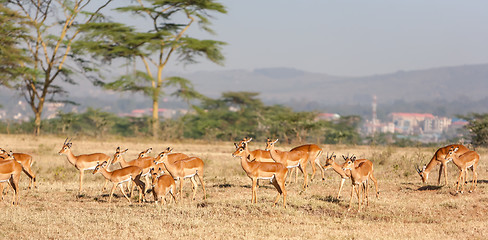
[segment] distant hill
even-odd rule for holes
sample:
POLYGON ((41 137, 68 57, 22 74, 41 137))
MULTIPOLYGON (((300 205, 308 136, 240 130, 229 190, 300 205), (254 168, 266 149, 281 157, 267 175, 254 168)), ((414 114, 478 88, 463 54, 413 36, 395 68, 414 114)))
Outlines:
POLYGON ((399 100, 408 102, 417 101, 444 100, 448 101, 468 99, 473 100, 478 100, 488 97, 488 64, 436 68, 413 71, 400 71, 395 73, 360 77, 345 77, 306 72, 295 69, 285 68, 277 68, 257 69, 253 71, 242 70, 204 71, 190 73, 181 75, 191 80, 199 91, 208 96, 217 97, 224 91, 247 91, 260 92, 262 100, 277 102, 285 102, 291 99, 319 102, 326 105, 349 104, 357 104, 366 101, 371 102, 371 96, 376 94, 378 103, 389 103, 399 100))
MULTIPOLYGON (((192 81, 198 91, 207 96, 215 98, 220 97, 222 92, 233 91, 242 91, 259 92, 261 100, 268 104, 284 104, 293 107, 297 110, 309 110, 332 111, 344 114, 370 115, 369 114, 373 94, 377 96, 378 107, 383 106, 378 112, 382 110, 395 111, 416 111, 429 112, 450 115, 458 113, 464 114, 468 112, 488 112, 488 64, 445 67, 412 71, 399 71, 394 73, 360 77, 347 77, 308 72, 290 68, 268 68, 249 70, 202 71, 187 73, 167 73, 168 76, 182 76, 192 81)), ((130 112, 134 107, 150 106, 148 99, 136 94, 105 91, 86 82, 80 82, 80 84, 66 87, 71 99, 81 104, 78 109, 89 106, 115 112, 130 112)), ((0 86, 0 104, 6 109, 24 98, 0 86)), ((160 107, 169 107, 177 105, 169 103, 162 103, 160 107)))

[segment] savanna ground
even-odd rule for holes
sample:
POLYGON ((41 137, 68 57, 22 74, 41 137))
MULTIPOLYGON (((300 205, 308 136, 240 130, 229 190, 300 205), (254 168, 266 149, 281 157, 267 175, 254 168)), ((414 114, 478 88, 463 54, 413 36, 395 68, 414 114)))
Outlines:
MULTIPOLYGON (((129 149, 126 160, 134 159, 140 151, 153 146, 152 157, 168 146, 173 147, 175 151, 202 158, 206 164, 204 178, 207 189, 207 201, 202 200, 202 191, 199 186, 196 200, 191 202, 188 196, 191 192, 191 184, 185 180, 183 202, 160 207, 153 204, 152 194, 147 194, 148 203, 138 204, 136 200, 130 205, 118 189, 112 203, 108 203, 108 190, 102 192, 103 176, 99 174, 93 175, 87 171, 85 175, 84 194, 78 195, 78 172, 67 160, 65 156, 57 155, 65 139, 58 137, 34 137, 27 135, 1 135, 1 147, 18 152, 30 153, 36 159, 33 168, 37 175, 38 180, 36 189, 27 190, 28 178, 22 174, 19 206, 10 206, 12 189, 1 203, 0 239, 153 239, 160 238, 233 239, 402 239, 461 239, 465 238, 488 239, 488 203, 487 184, 488 180, 487 153, 486 149, 477 149, 481 156, 478 189, 473 193, 455 194, 455 185, 458 169, 450 162, 448 170, 449 186, 437 186, 438 166, 431 174, 427 185, 422 185, 413 165, 421 163, 426 164, 435 152, 436 148, 403 148, 372 146, 352 146, 322 145, 325 152, 335 152, 338 157, 335 161, 342 163, 340 155, 354 154, 360 158, 368 158, 374 162, 375 175, 379 182, 380 199, 374 198, 374 191, 370 190, 370 206, 358 214, 356 198, 351 211, 347 211, 350 195, 350 180, 346 182, 340 199, 336 198, 340 177, 330 169, 325 174, 326 181, 321 181, 319 171, 307 191, 302 191, 303 175, 299 175, 298 182, 287 186, 288 196, 288 205, 286 209, 271 206, 277 191, 265 180, 258 190, 258 204, 251 204, 251 182, 242 169, 239 160, 231 157, 234 147, 231 142, 155 142, 148 139, 134 139, 116 138, 105 140, 97 140, 81 137, 74 138, 72 150, 75 155, 100 151, 112 156, 117 146, 129 149)), ((250 149, 264 148, 264 142, 250 142, 250 149)), ((282 150, 292 148, 278 143, 277 148, 282 150)), ((469 172, 468 181, 473 176, 469 172)))

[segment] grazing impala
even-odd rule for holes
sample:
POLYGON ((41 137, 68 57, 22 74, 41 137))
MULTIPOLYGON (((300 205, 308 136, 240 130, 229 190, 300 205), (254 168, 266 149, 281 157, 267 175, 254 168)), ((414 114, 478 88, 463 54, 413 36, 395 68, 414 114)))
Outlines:
MULTIPOLYGON (((342 189, 345 181, 350 178, 351 174, 349 170, 343 170, 343 165, 340 165, 335 162, 336 155, 333 152, 329 157, 328 153, 326 157, 326 162, 324 166, 323 165, 324 170, 331 168, 338 174, 341 176, 341 180, 337 198, 340 198, 341 192, 342 189)), ((372 172, 369 176, 370 178, 373 182, 375 186, 376 192, 376 196, 378 199, 379 195, 378 186, 377 181, 372 172)), ((354 161, 355 167, 358 167, 361 162, 370 161, 366 159, 358 159, 354 161)))
MULTIPOLYGON (((99 162, 107 161, 108 162, 110 161, 110 157, 104 153, 100 153, 84 154, 76 156, 71 152, 72 143, 71 142, 71 138, 68 142, 68 137, 64 142, 63 146, 59 152, 59 155, 65 154, 69 162, 74 165, 76 169, 78 169, 80 173, 79 182, 79 194, 81 194, 82 190, 84 171, 87 170, 93 170, 97 166, 99 162)), ((106 180, 104 187, 104 189, 107 182, 106 180)))
POLYGON ((271 156, 273 160, 284 165, 288 168, 293 168, 298 167, 304 175, 304 181, 303 188, 305 189, 308 187, 306 167, 309 156, 306 152, 300 151, 282 151, 274 149, 274 144, 279 140, 272 141, 268 138, 266 145, 266 150, 269 151, 271 156))
POLYGON ((176 190, 175 182, 172 176, 168 174, 159 175, 162 169, 160 167, 157 171, 155 168, 151 168, 150 173, 151 173, 152 181, 152 190, 154 198, 156 204, 157 204, 159 200, 161 205, 166 204, 166 201, 165 196, 169 193, 173 199, 175 203, 177 202, 174 193, 176 190))
POLYGON ((477 174, 476 170, 479 163, 480 157, 478 153, 474 151, 469 151, 458 155, 459 147, 451 147, 449 151, 446 156, 447 162, 452 160, 454 164, 458 167, 459 171, 458 181, 456 191, 457 192, 459 191, 460 183, 462 186, 461 192, 463 194, 467 178, 466 177, 468 168, 471 168, 473 172, 473 176, 472 185, 469 192, 475 191, 477 184, 477 174))
POLYGON ((175 180, 180 180, 179 184, 180 186, 179 190, 180 194, 180 202, 182 198, 182 187, 183 179, 188 178, 190 179, 193 185, 193 195, 192 200, 196 199, 195 198, 198 185, 194 178, 195 174, 199 179, 203 189, 203 199, 206 200, 206 194, 205 185, 203 180, 204 168, 204 164, 203 160, 197 157, 191 157, 180 160, 171 163, 168 159, 168 155, 172 152, 172 148, 168 147, 167 149, 159 154, 155 161, 156 164, 163 163, 167 170, 175 180))
POLYGON ((113 186, 110 193, 109 202, 113 201, 112 200, 113 194, 117 186, 120 186, 121 191, 126 199, 131 203, 130 198, 126 194, 122 185, 122 183, 129 181, 133 181, 139 189, 139 197, 138 201, 141 202, 141 199, 145 199, 145 194, 143 190, 145 189, 144 183, 140 179, 144 169, 134 166, 125 167, 120 169, 115 170, 111 172, 107 171, 108 163, 105 161, 100 164, 97 164, 93 172, 93 174, 100 172, 105 178, 113 183, 113 186))
POLYGON ((352 184, 351 195, 348 211, 351 209, 354 190, 355 188, 358 199, 358 212, 361 211, 361 204, 365 197, 369 207, 368 186, 368 180, 373 172, 373 165, 371 161, 364 161, 359 163, 357 167, 355 165, 356 157, 347 157, 343 156, 345 162, 343 168, 344 171, 349 170, 351 174, 351 180, 352 184), (363 192, 363 195, 361 199, 361 192, 363 192))
MULTIPOLYGON (((7 156, 0 161, 0 183, 3 182, 8 182, 11 187, 12 187, 14 192, 13 191, 12 205, 18 205, 18 199, 19 185, 20 175, 22 171, 22 166, 18 161, 17 162, 12 154, 13 153, 8 153, 7 156)), ((3 197, 3 188, 2 190, 2 199, 3 197)))
MULTIPOLYGON (((35 174, 31 169, 31 167, 33 163, 33 159, 31 155, 23 153, 14 153, 12 154, 16 161, 17 161, 22 165, 22 169, 25 174, 30 178, 29 187, 28 185, 29 190, 33 185, 35 188, 36 178, 35 174)), ((0 157, 5 158, 6 158, 8 154, 5 150, 0 148, 0 157)))
POLYGON ((441 164, 439 171, 438 182, 437 184, 440 185, 440 181, 442 173, 443 172, 444 172, 445 180, 445 185, 449 184, 448 183, 447 176, 447 164, 448 162, 445 157, 448 152, 451 148, 451 147, 458 148, 457 154, 462 154, 469 151, 470 150, 466 147, 462 145, 458 144, 452 144, 454 145, 449 145, 438 149, 428 164, 423 167, 421 170, 419 166, 416 166, 416 170, 419 175, 420 175, 421 179, 424 184, 427 182, 430 171, 432 171, 434 167, 440 164, 441 164))
POLYGON ((277 190, 278 194, 276 199, 274 205, 278 202, 280 195, 283 195, 283 206, 286 207, 286 197, 287 193, 285 187, 286 176, 289 169, 284 165, 277 162, 264 162, 256 161, 253 159, 249 163, 248 159, 252 156, 246 148, 241 146, 237 148, 237 150, 231 155, 234 157, 238 156, 241 160, 241 166, 248 176, 252 181, 252 196, 251 203, 257 203, 257 192, 256 188, 258 179, 265 179, 270 180, 277 190))

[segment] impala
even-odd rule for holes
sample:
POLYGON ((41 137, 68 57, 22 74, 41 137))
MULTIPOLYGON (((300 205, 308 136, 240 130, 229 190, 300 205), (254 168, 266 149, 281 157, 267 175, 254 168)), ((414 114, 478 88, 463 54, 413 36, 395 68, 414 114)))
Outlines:
POLYGON ((141 199, 145 199, 145 192, 144 194, 145 185, 140 179, 143 172, 142 168, 134 166, 130 166, 115 170, 110 172, 106 169, 108 165, 106 161, 105 161, 100 164, 97 164, 93 172, 93 174, 100 172, 105 178, 113 183, 113 186, 110 193, 109 202, 113 201, 112 200, 113 194, 117 186, 120 186, 121 191, 126 199, 131 203, 130 198, 126 194, 123 188, 122 183, 129 181, 133 181, 137 185, 139 189, 139 197, 138 201, 141 202, 141 199))
POLYGON ((354 190, 355 188, 358 199, 358 212, 361 211, 361 204, 365 197, 369 207, 368 186, 368 180, 373 172, 373 165, 371 161, 364 161, 359 163, 357 167, 355 165, 356 157, 347 157, 343 156, 345 162, 343 167, 343 171, 350 170, 351 176, 350 176, 352 184, 351 195, 348 211, 351 210, 354 190), (361 199, 361 192, 363 192, 363 195, 361 199))
POLYGON ((470 150, 466 147, 462 145, 458 144, 452 144, 454 145, 449 145, 438 149, 435 153, 430 162, 421 169, 420 168, 419 166, 416 166, 416 170, 419 175, 420 175, 421 179, 424 184, 427 182, 430 171, 432 171, 434 167, 440 164, 441 164, 439 171, 438 181, 438 185, 440 185, 440 181, 442 172, 444 172, 445 180, 445 184, 447 185, 448 184, 447 175, 447 164, 448 162, 445 157, 448 152, 451 148, 451 147, 458 148, 457 154, 462 154, 470 150))
POLYGON ((307 153, 302 151, 282 151, 274 149, 274 144, 279 140, 272 141, 268 138, 266 145, 266 150, 269 151, 271 156, 273 160, 284 165, 288 168, 293 168, 298 167, 304 175, 304 181, 303 188, 305 189, 308 187, 306 167, 307 163, 309 157, 307 153))
MULTIPOLYGON (((18 199, 19 185, 20 175, 22 171, 22 166, 19 162, 15 160, 14 156, 10 153, 8 153, 7 156, 0 161, 0 183, 3 182, 8 182, 9 184, 12 188, 14 192, 13 191, 12 205, 18 204, 18 199)), ((2 190, 2 199, 3 197, 3 188, 2 190)))
MULTIPOLYGON (((31 155, 23 153, 14 153, 12 154, 16 161, 17 161, 22 165, 22 169, 25 174, 30 178, 29 187, 28 185, 29 190, 33 185, 35 188, 36 178, 35 174, 31 169, 31 167, 33 163, 33 159, 31 155)), ((5 150, 0 148, 0 157, 7 158, 8 154, 5 150)))
MULTIPOLYGON (((328 153, 326 157, 326 162, 322 169, 326 170, 332 168, 335 172, 341 176, 341 180, 337 198, 340 198, 341 192, 342 189, 345 181, 350 178, 351 174, 349 170, 345 170, 343 169, 343 165, 340 165, 335 162, 336 155, 333 152, 329 157, 328 153)), ((379 194, 377 181, 372 172, 369 176, 370 178, 373 182, 375 186, 376 192, 376 197, 379 198, 379 194)), ((354 161, 355 167, 359 167, 357 166, 362 162, 367 162, 365 161, 372 162, 366 159, 358 159, 354 161)))
MULTIPOLYGON (((251 151, 248 153, 251 155, 251 159, 255 159, 256 161, 265 162, 274 162, 274 160, 272 159, 269 151, 258 149, 251 151)), ((234 143, 234 144, 237 150, 239 147, 243 147, 246 151, 250 151, 248 149, 248 144, 251 140, 252 142, 252 138, 245 138, 238 143, 239 144, 234 143)))
MULTIPOLYGON (((320 156, 322 155, 323 151, 318 145, 312 144, 305 144, 307 145, 302 145, 294 148, 290 150, 290 152, 297 151, 302 151, 308 154, 308 158, 307 163, 308 161, 311 165, 313 173, 312 171, 311 181, 312 181, 315 175, 316 171, 316 165, 318 166, 321 172, 322 180, 325 180, 324 174, 324 170, 321 165, 320 162, 320 156)), ((298 172, 296 172, 295 179, 295 183, 298 173, 298 172)))
POLYGON ((241 166, 248 176, 252 181, 252 196, 251 203, 257 203, 257 192, 256 188, 258 179, 264 179, 269 180, 277 190, 278 194, 275 201, 273 205, 275 206, 279 199, 280 195, 283 195, 283 206, 286 207, 286 197, 287 193, 285 187, 285 183, 288 170, 285 165, 277 162, 267 162, 253 161, 249 162, 248 160, 251 156, 245 148, 241 146, 231 155, 234 157, 238 156, 241 160, 241 166))
POLYGON ((476 189, 477 181, 477 174, 476 170, 479 163, 480 157, 478 153, 474 151, 469 151, 464 153, 460 155, 458 154, 459 148, 451 147, 449 151, 446 156, 447 162, 452 160, 454 164, 458 167, 459 171, 458 181, 456 191, 457 192, 459 191, 460 183, 462 186, 461 193, 463 193, 465 188, 467 171, 470 167, 473 172, 473 176, 472 185, 469 191, 470 193, 476 189))
POLYGON ((182 198, 182 183, 185 178, 189 178, 193 185, 193 195, 192 200, 196 199, 195 198, 198 185, 193 176, 198 176, 203 189, 203 199, 206 200, 206 192, 205 185, 203 180, 204 168, 204 164, 203 160, 197 157, 190 157, 180 160, 173 162, 168 160, 169 155, 172 151, 172 148, 168 147, 167 149, 159 154, 155 161, 156 164, 163 163, 166 169, 171 175, 175 180, 179 180, 180 202, 182 198))
MULTIPOLYGON (((79 194, 81 194, 82 190, 84 171, 87 170, 93 170, 97 166, 99 162, 110 161, 110 157, 104 153, 100 153, 84 154, 76 156, 72 153, 71 148, 72 147, 71 138, 68 142, 68 137, 64 142, 63 146, 59 152, 59 155, 65 154, 67 158, 70 163, 74 165, 76 169, 78 169, 80 173, 79 182, 79 194)), ((104 189, 107 182, 106 180, 104 187, 104 189)))
POLYGON ((155 168, 151 168, 150 172, 152 177, 152 190, 154 198, 156 205, 160 200, 161 204, 161 205, 166 204, 166 201, 165 196, 169 193, 173 199, 176 204, 176 199, 174 195, 174 193, 176 190, 175 182, 172 176, 168 174, 159 175, 162 169, 158 169, 158 172, 155 168))

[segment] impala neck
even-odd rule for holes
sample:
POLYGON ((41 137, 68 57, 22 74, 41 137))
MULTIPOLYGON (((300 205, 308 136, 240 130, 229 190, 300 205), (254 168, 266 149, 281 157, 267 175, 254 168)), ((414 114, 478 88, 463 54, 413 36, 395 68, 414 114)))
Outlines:
POLYGON ((434 167, 438 165, 438 162, 436 161, 436 157, 435 155, 427 165, 424 171, 423 172, 427 174, 430 173, 430 172, 434 167))
POLYGON ((166 156, 162 157, 162 160, 161 160, 165 167, 172 176, 172 177, 176 179, 177 177, 179 180, 179 176, 175 176, 172 174, 175 174, 177 169, 176 168, 172 163, 169 163, 168 159, 168 155, 164 155, 166 156))
POLYGON ((338 164, 334 161, 332 161, 331 167, 332 167, 334 171, 340 175, 341 175, 342 178, 348 178, 348 176, 346 174, 346 170, 343 169, 341 165, 338 164))
POLYGON ((282 161, 282 158, 280 153, 279 150, 275 150, 273 145, 273 147, 269 149, 270 154, 272 159, 277 162, 284 164, 286 166, 288 166, 287 162, 282 161))
POLYGON ((68 160, 71 164, 76 165, 77 157, 75 156, 74 155, 71 151, 71 149, 68 149, 64 154, 66 155, 68 160))
MULTIPOLYGON (((245 172, 248 173, 252 172, 251 169, 249 161, 248 163, 247 157, 242 157, 241 155, 240 159, 241 157, 241 165, 245 172)), ((248 151, 246 151, 246 156, 249 156, 248 151)))
POLYGON ((127 161, 126 161, 122 155, 121 155, 118 161, 119 161, 120 164, 122 168, 127 167, 129 165, 127 161))
POLYGON ((107 171, 106 169, 108 165, 107 163, 107 166, 106 166, 102 168, 100 168, 99 172, 107 179, 111 179, 112 175, 112 172, 107 171))

